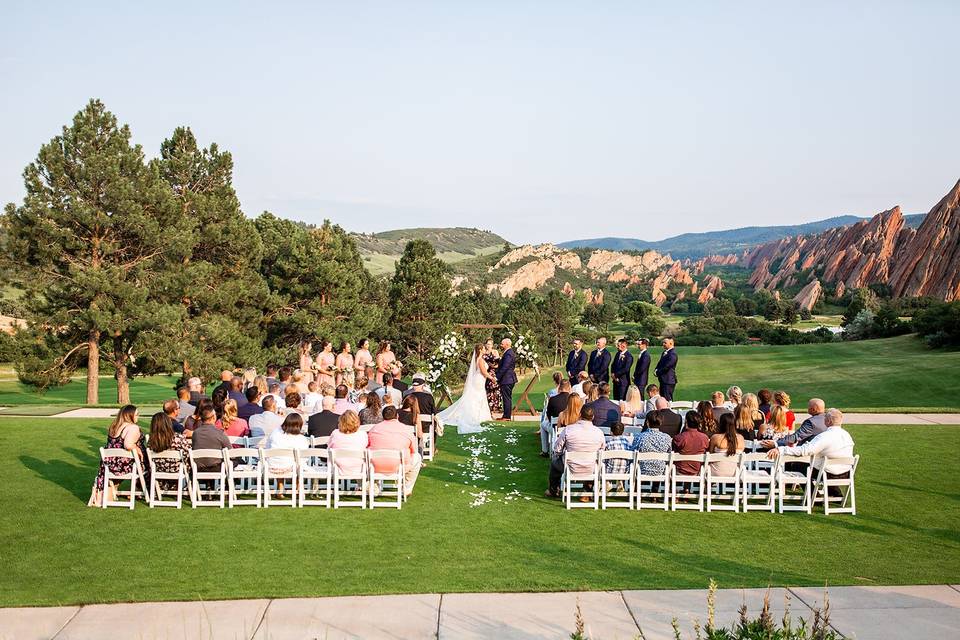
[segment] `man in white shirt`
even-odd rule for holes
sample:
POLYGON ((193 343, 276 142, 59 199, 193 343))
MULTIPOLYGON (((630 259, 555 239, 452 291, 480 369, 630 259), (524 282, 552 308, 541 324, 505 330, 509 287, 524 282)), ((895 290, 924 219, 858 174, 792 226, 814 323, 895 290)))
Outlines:
POLYGON ((382 404, 386 405, 385 396, 389 395, 391 399, 391 405, 399 409, 402 403, 402 396, 401 392, 393 387, 393 376, 387 372, 383 377, 384 383, 382 387, 378 388, 375 392, 381 400, 382 404))
POLYGON ((259 414, 252 415, 248 421, 251 437, 267 437, 275 430, 281 426, 284 420, 284 416, 276 412, 276 402, 274 396, 268 395, 263 398, 262 402, 263 412, 259 414))
MULTIPOLYGON (((549 489, 544 493, 546 497, 556 498, 560 497, 560 482, 564 472, 564 453, 569 452, 596 452, 604 448, 605 444, 604 432, 593 424, 594 413, 592 407, 585 406, 581 409, 579 421, 566 427, 556 439, 549 474, 549 489)), ((571 469, 575 472, 589 472, 590 468, 578 468, 578 464, 571 464, 571 469)))
POLYGON ((322 410, 322 397, 318 390, 318 386, 316 381, 310 381, 307 386, 308 390, 303 399, 302 407, 310 416, 322 410))
POLYGON ((645 418, 647 414, 656 410, 657 410, 657 402, 660 397, 658 384, 649 384, 646 388, 647 400, 644 401, 644 405, 639 417, 645 418))
POLYGON ((586 395, 583 391, 583 384, 589 380, 589 374, 585 371, 581 371, 578 375, 578 379, 577 384, 573 385, 571 389, 571 393, 574 393, 585 399, 586 395))
POLYGON ((274 398, 275 407, 281 410, 286 408, 285 398, 281 392, 281 386, 278 382, 277 384, 270 385, 268 396, 274 398))
MULTIPOLYGON (((792 446, 783 446, 771 449, 767 456, 772 459, 776 459, 780 454, 789 455, 814 456, 814 468, 819 471, 818 464, 823 465, 823 458, 853 458, 854 441, 848 432, 842 428, 843 415, 840 410, 831 407, 824 415, 825 430, 804 444, 792 446)), ((824 468, 829 479, 849 478, 851 465, 831 463, 824 468)), ((838 487, 830 487, 830 496, 841 496, 838 487)))

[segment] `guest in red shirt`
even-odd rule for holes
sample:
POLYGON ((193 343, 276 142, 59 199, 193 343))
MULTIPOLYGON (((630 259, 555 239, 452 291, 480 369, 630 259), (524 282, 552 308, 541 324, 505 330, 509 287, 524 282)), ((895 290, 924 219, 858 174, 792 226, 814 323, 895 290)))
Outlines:
POLYGON ((776 391, 773 396, 775 404, 783 407, 786 412, 786 425, 789 430, 793 430, 796 417, 794 413, 790 409, 791 398, 785 391, 776 391))
MULTIPOLYGON (((709 447, 709 438, 702 431, 702 417, 695 411, 688 411, 685 417, 685 428, 673 438, 673 452, 688 455, 703 455, 709 447)), ((702 463, 698 461, 681 461, 675 463, 677 473, 684 475, 699 475, 702 463)))
MULTIPOLYGON (((411 494, 422 463, 414 428, 403 424, 397 419, 398 414, 396 408, 392 406, 386 406, 382 411, 383 421, 377 424, 368 432, 369 444, 369 450, 400 450, 403 459, 404 469, 404 491, 407 496, 411 494)), ((374 465, 375 470, 380 473, 395 473, 397 465, 388 460, 378 459, 374 465)))

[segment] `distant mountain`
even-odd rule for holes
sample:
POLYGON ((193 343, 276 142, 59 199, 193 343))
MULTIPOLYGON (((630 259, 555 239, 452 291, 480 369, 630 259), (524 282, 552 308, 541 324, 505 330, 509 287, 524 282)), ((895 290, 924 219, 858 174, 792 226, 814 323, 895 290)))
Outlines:
POLYGON ((498 252, 511 244, 500 236, 489 231, 472 228, 415 228, 391 230, 373 234, 351 233, 357 244, 366 266, 375 276, 392 272, 407 243, 415 239, 425 239, 433 245, 440 258, 449 263, 453 263, 498 252))
MULTIPOLYGON (((642 251, 652 249, 678 259, 703 257, 709 255, 738 254, 757 245, 787 237, 817 233, 830 229, 851 225, 866 219, 851 215, 844 215, 804 224, 761 227, 757 226, 710 232, 684 234, 653 242, 638 239, 610 237, 567 241, 556 245, 563 248, 596 248, 620 251, 629 250, 642 251)), ((916 228, 922 223, 925 214, 904 215, 905 226, 916 228)))

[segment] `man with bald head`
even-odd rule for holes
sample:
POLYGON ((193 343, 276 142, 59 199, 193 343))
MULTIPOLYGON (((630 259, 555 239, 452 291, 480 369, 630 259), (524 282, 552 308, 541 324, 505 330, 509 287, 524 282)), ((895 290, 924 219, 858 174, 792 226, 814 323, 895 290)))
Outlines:
POLYGON ((799 428, 776 441, 770 440, 763 441, 762 445, 767 449, 804 444, 812 439, 827 429, 825 422, 825 404, 823 400, 818 398, 811 398, 808 403, 808 411, 809 417, 803 422, 799 428))
POLYGON ((658 379, 660 394, 669 401, 673 400, 673 393, 677 382, 676 369, 678 358, 674 348, 674 338, 668 337, 662 341, 663 351, 655 369, 655 374, 658 379))
POLYGON ((651 427, 649 417, 656 414, 659 418, 659 425, 657 428, 662 432, 672 437, 680 433, 682 425, 682 419, 680 415, 670 409, 670 402, 660 395, 655 401, 656 407, 655 411, 647 412, 644 427, 651 427))

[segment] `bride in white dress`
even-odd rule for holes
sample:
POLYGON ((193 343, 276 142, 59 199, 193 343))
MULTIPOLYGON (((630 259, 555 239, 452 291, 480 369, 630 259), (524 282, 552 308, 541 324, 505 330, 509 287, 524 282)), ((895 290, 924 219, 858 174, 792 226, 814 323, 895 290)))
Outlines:
POLYGON ((459 434, 472 433, 483 431, 482 423, 491 421, 492 417, 486 394, 485 384, 488 374, 486 362, 479 355, 482 346, 478 345, 474 349, 462 396, 449 407, 441 412, 438 416, 443 423, 457 426, 459 434))

